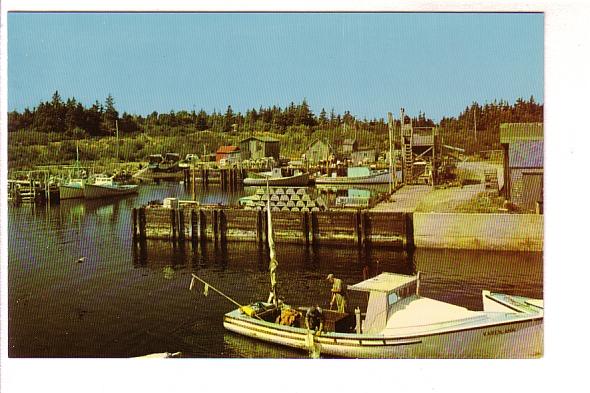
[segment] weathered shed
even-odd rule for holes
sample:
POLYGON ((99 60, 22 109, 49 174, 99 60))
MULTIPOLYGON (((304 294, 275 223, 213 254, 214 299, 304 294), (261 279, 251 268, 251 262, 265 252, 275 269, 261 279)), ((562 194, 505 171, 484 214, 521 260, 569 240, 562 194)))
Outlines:
POLYGON ((542 206, 543 196, 543 170, 544 166, 543 137, 543 123, 505 123, 500 125, 500 139, 504 154, 504 196, 522 208, 533 211, 542 206))
POLYGON ((332 146, 328 143, 322 140, 316 139, 311 143, 307 149, 305 154, 306 160, 310 163, 317 163, 321 161, 326 161, 330 155, 334 154, 335 152, 332 146))
POLYGON ((352 152, 350 157, 352 162, 355 164, 362 163, 372 163, 376 161, 377 153, 375 149, 369 148, 363 148, 365 149, 360 149, 356 151, 352 152))
POLYGON ((278 162, 280 153, 280 141, 276 139, 268 137, 263 137, 251 136, 240 141, 241 158, 244 160, 255 160, 270 156, 278 162))
POLYGON ((350 154, 358 149, 358 143, 356 139, 345 139, 342 143, 342 151, 343 155, 348 156, 350 156, 350 154))

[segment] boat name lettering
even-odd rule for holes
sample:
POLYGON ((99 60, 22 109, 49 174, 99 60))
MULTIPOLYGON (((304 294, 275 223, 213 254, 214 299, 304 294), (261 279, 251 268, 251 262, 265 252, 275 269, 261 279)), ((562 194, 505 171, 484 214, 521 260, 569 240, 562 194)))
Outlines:
POLYGON ((487 331, 483 333, 484 336, 499 335, 515 332, 517 329, 513 327, 512 328, 500 329, 493 330, 487 331))

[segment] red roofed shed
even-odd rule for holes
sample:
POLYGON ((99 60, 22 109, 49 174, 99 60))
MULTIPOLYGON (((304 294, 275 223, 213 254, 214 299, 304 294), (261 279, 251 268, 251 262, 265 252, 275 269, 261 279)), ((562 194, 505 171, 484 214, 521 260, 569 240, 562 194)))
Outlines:
POLYGON ((230 161, 234 161, 236 158, 239 159, 240 152, 240 148, 236 146, 230 146, 232 145, 228 146, 220 146, 216 152, 216 162, 218 162, 222 159, 227 158, 225 159, 230 159, 230 161))

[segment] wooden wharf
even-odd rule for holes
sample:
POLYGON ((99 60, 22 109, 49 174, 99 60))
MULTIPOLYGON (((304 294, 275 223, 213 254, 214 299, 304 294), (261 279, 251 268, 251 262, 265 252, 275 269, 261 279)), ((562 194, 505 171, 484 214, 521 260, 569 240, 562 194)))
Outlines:
MULTIPOLYGON (((274 242, 298 243, 304 245, 355 245, 361 248, 372 246, 413 249, 413 232, 412 213, 388 212, 378 212, 365 209, 341 209, 330 211, 296 212, 285 211, 273 212, 274 242)), ((180 202, 179 207, 147 206, 132 209, 132 221, 133 239, 137 241, 149 239, 169 240, 174 242, 189 240, 193 242, 206 241, 222 242, 233 241, 248 241, 266 244, 267 214, 262 210, 246 210, 232 207, 206 206, 191 202, 180 202)))

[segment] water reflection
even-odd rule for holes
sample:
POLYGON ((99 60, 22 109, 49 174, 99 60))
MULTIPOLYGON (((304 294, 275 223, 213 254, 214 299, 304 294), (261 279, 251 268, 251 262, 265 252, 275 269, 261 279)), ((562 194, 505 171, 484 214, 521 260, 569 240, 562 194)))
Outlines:
MULTIPOLYGON (((219 296, 187 291, 191 272, 196 272, 231 297, 244 304, 267 297, 269 288, 268 249, 253 242, 173 242, 153 240, 132 241, 131 209, 147 202, 173 196, 189 199, 182 185, 163 183, 159 185, 142 185, 138 195, 112 200, 66 200, 58 204, 8 207, 8 328, 9 355, 17 357, 124 357, 156 352, 181 352, 193 357, 306 357, 305 353, 295 352, 230 335, 222 328, 223 314, 235 307, 219 296), (88 257, 85 263, 75 262, 82 256, 88 257)), ((423 295, 476 310, 481 308, 481 290, 486 289, 539 298, 543 296, 543 262, 541 253, 513 253, 446 250, 416 250, 413 254, 391 249, 350 246, 310 246, 280 243, 277 247, 279 264, 278 278, 281 296, 290 304, 299 305, 319 304, 328 308, 330 299, 330 286, 324 278, 331 272, 350 285, 383 272, 413 274, 418 271, 424 272, 423 295)), ((212 185, 208 190, 198 189, 199 195, 221 198, 212 185)), ((249 191, 225 194, 227 204, 249 191)), ((351 302, 364 300, 351 298, 351 302)))

